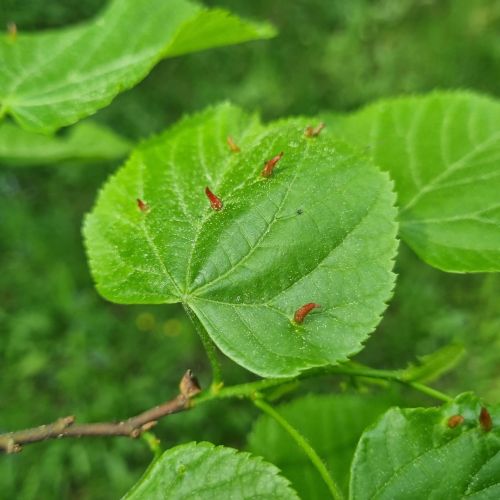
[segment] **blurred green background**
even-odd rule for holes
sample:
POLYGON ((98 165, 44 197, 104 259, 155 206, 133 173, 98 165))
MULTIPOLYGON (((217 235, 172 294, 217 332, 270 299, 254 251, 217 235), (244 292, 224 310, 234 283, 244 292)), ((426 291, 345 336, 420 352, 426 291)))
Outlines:
MULTIPOLYGON (((181 374, 191 367, 205 386, 208 382, 207 363, 199 342, 180 307, 117 306, 103 301, 94 290, 87 266, 80 231, 82 218, 92 205, 97 189, 118 164, 65 165, 24 169, 0 166, 0 432, 42 424, 64 415, 75 414, 80 421, 108 420, 132 415, 173 396, 181 374)), ((191 112, 227 98, 248 108, 260 110, 266 119, 295 114, 314 114, 322 110, 347 111, 382 96, 444 88, 470 88, 500 97, 500 3, 496 0, 295 0, 219 0, 205 4, 224 6, 244 16, 273 21, 280 31, 279 38, 187 56, 160 63, 145 81, 119 97, 95 117, 135 141, 165 128, 186 112, 191 112)), ((472 388, 490 402, 500 403, 500 278, 495 275, 446 275, 423 264, 403 245, 397 262, 398 284, 388 312, 359 359, 378 367, 399 367, 452 341, 463 341, 469 353, 459 367, 436 385, 453 395, 472 388)), ((117 499, 140 475, 152 457, 143 442, 124 439, 69 440, 32 445, 16 456, 0 457, 0 499, 117 499)), ((165 446, 192 440, 207 440, 240 448, 257 412, 241 401, 209 405, 163 420, 155 431, 165 446)), ((102 5, 102 0, 0 0, 0 27, 14 20, 21 31, 61 26, 93 16, 102 5)), ((227 361, 225 366, 229 383, 245 380, 250 376, 227 361)))

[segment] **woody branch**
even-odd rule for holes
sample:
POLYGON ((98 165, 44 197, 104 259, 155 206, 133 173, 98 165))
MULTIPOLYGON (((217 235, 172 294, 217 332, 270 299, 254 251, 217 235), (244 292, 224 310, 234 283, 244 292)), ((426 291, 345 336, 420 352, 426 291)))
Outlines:
POLYGON ((144 432, 152 428, 157 422, 161 418, 171 414, 183 411, 190 408, 190 399, 201 392, 201 388, 189 369, 181 379, 179 386, 179 394, 173 399, 165 402, 140 414, 118 422, 106 422, 74 425, 75 417, 71 416, 63 417, 52 423, 38 427, 19 431, 0 434, 0 451, 8 454, 22 451, 22 445, 51 439, 57 439, 69 437, 98 436, 125 436, 133 438, 137 438, 144 432))

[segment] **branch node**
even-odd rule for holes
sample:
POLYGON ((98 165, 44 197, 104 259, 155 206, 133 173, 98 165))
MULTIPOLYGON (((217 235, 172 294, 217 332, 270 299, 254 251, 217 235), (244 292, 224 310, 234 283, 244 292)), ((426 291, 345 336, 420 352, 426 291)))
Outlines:
POLYGON ((201 388, 197 379, 193 374, 191 370, 187 370, 183 376, 180 382, 179 386, 180 394, 188 400, 201 392, 201 388))
POLYGON ((54 425, 54 429, 57 431, 61 431, 71 426, 75 421, 75 416, 67 416, 61 418, 56 421, 54 425))
POLYGON ((174 398, 131 418, 117 422, 107 422, 73 425, 75 421, 75 416, 68 416, 57 419, 55 422, 34 428, 8 433, 0 434, 0 452, 11 453, 21 452, 23 444, 38 442, 48 439, 59 439, 69 437, 96 436, 127 436, 131 438, 137 438, 155 426, 159 419, 168 415, 186 410, 191 407, 191 398, 201 392, 200 385, 191 370, 187 370, 180 382, 179 387, 180 393, 174 398))
POLYGON ((158 422, 156 420, 154 421, 148 422, 142 425, 141 428, 141 433, 149 431, 150 429, 157 425, 158 422))
POLYGON ((7 441, 5 451, 7 454, 11 454, 18 453, 22 450, 22 446, 15 442, 15 440, 11 438, 7 441))

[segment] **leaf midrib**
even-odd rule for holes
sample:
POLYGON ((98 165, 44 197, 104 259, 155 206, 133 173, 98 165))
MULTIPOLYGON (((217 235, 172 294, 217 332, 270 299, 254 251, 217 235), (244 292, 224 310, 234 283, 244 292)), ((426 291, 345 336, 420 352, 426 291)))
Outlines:
MULTIPOLYGON (((275 355, 275 352, 262 342, 255 333, 253 329, 249 327, 239 314, 235 310, 235 312, 239 319, 244 325, 246 329, 250 334, 255 342, 266 352, 272 354, 270 355, 275 355)), ((195 306, 196 313, 199 318, 204 318, 206 322, 212 326, 212 331, 216 331, 217 329, 210 318, 203 312, 205 311, 199 309, 195 306)), ((244 353, 238 345, 232 344, 231 347, 232 354, 236 353, 241 360, 245 359, 244 353)), ((299 362, 304 360, 299 357, 290 355, 280 354, 280 358, 283 360, 285 359, 294 362, 299 362)), ((313 363, 308 366, 311 367, 317 366, 317 364, 313 363)), ((288 321, 290 318, 282 313, 280 314, 284 315, 288 321)), ((206 300, 213 303, 217 301, 206 300)), ((229 306, 233 306, 233 304, 228 304, 229 306)), ((296 371, 295 374, 299 373, 299 371, 296 371)))
MULTIPOLYGON (((83 85, 89 81, 95 80, 107 75, 125 70, 129 67, 148 62, 155 57, 155 50, 148 49, 136 54, 132 57, 126 57, 116 60, 111 63, 102 65, 95 68, 95 70, 75 79, 74 76, 50 87, 45 87, 41 92, 37 92, 36 96, 30 97, 30 95, 16 94, 15 99, 9 99, 10 106, 35 107, 43 105, 58 104, 74 99, 74 94, 68 94, 64 92, 74 92, 75 87, 83 85), (63 92, 55 97, 51 97, 52 93, 63 88, 63 92)), ((96 93, 96 89, 92 89, 87 95, 91 95, 96 93)), ((102 82, 102 87, 107 88, 108 82, 102 82)))
MULTIPOLYGON (((192 265, 196 247, 204 225, 217 213, 207 207, 204 216, 196 228, 195 234, 188 261, 185 279, 185 288, 188 293, 192 294, 195 290, 190 290, 193 281, 192 276, 192 265)), ((229 168, 233 160, 233 156, 231 155, 222 160, 222 167, 220 171, 220 176, 216 176, 213 190, 217 193, 218 190, 226 178, 227 173, 231 170, 229 168)), ((244 181, 230 190, 225 197, 226 203, 230 201, 235 193, 246 186, 249 182, 258 175, 255 171, 250 172, 244 181)), ((257 134, 245 148, 251 149, 252 145, 257 143, 270 134, 270 130, 266 130, 257 134)), ((245 137, 252 129, 253 124, 249 124, 240 137, 240 142, 243 146, 245 137)), ((278 138, 276 138, 271 144, 267 151, 272 151, 274 145, 278 138)))
MULTIPOLYGON (((365 213, 361 216, 354 226, 350 228, 335 247, 331 248, 329 252, 308 272, 302 275, 282 290, 278 291, 275 295, 269 298, 266 302, 260 303, 236 303, 216 300, 190 293, 190 298, 197 300, 201 300, 219 303, 223 305, 232 306, 265 307, 278 311, 283 315, 289 319, 287 315, 278 308, 272 305, 271 302, 282 295, 302 280, 306 278, 320 267, 331 255, 335 251, 344 244, 345 240, 360 226, 371 213, 373 208, 378 202, 382 193, 382 188, 374 198, 371 204, 367 206, 365 213)), ((193 290, 193 292, 199 291, 201 288, 193 290)))
POLYGON ((81 32, 76 34, 75 38, 69 40, 67 44, 60 46, 59 50, 52 54, 49 58, 44 60, 42 64, 38 66, 35 65, 31 66, 29 70, 20 74, 17 80, 13 79, 11 83, 6 89, 6 93, 2 95, 2 101, 11 103, 11 99, 15 92, 27 79, 38 71, 49 65, 70 47, 78 43, 85 34, 86 31, 86 27, 79 27, 74 30, 78 30, 81 32))
POLYGON ((462 438, 466 437, 468 438, 473 432, 477 432, 477 428, 470 428, 459 435, 437 446, 427 449, 399 467, 398 469, 394 470, 388 479, 374 491, 371 498, 379 498, 381 494, 383 494, 387 487, 392 483, 411 466, 412 466, 423 457, 428 454, 430 454, 451 444, 456 444, 456 442, 462 438))
MULTIPOLYGON (((142 218, 139 224, 143 232, 147 242, 160 266, 160 268, 166 278, 168 278, 174 287, 179 296, 183 296, 180 288, 176 281, 170 273, 168 267, 165 263, 157 246, 149 231, 149 228, 144 218, 142 218)), ((139 164, 138 173, 138 191, 143 197, 144 189, 144 174, 146 167, 141 157, 138 160, 139 164)))
MULTIPOLYGON (((103 64, 99 67, 89 76, 76 80, 66 80, 46 87, 31 100, 26 95, 14 93, 17 89, 25 83, 30 76, 38 74, 62 55, 70 48, 79 44, 94 29, 100 36, 85 57, 80 60, 76 70, 81 69, 91 58, 94 53, 100 49, 98 40, 103 39, 113 30, 114 26, 108 26, 106 30, 98 29, 104 21, 109 22, 109 12, 112 7, 115 11, 110 22, 117 25, 123 12, 127 12, 127 4, 114 1, 110 4, 96 17, 84 24, 56 31, 54 38, 64 38, 73 35, 72 39, 66 44, 61 45, 58 50, 40 64, 32 64, 25 73, 20 74, 18 78, 11 81, 5 92, 1 97, 3 104, 8 103, 8 109, 15 109, 15 107, 34 107, 42 105, 47 105, 65 102, 72 99, 67 96, 56 99, 39 99, 45 95, 49 95, 55 91, 82 84, 91 79, 95 79, 110 73, 121 71, 129 66, 140 63, 148 64, 148 68, 139 73, 138 78, 159 60, 168 56, 169 49, 173 46, 185 24, 195 18, 201 11, 198 5, 186 0, 185 5, 192 9, 189 14, 179 22, 177 28, 173 30, 169 40, 155 48, 150 47, 144 50, 130 62, 130 58, 125 57, 118 60, 120 63, 119 67, 114 67, 108 70, 102 71, 103 64), (121 66, 122 62, 128 59, 127 63, 121 66), (117 11, 117 3, 122 9, 117 11)), ((147 25, 143 24, 142 30, 147 29, 147 25)), ((115 66, 118 61, 113 61, 115 66)))
POLYGON ((267 225, 266 229, 262 233, 256 241, 253 247, 246 253, 233 265, 224 272, 216 277, 211 281, 205 283, 199 287, 190 291, 191 294, 197 292, 197 295, 205 289, 222 280, 229 275, 234 272, 246 262, 254 253, 258 249, 260 244, 269 233, 278 219, 278 216, 286 202, 296 180, 302 169, 302 163, 301 161, 309 150, 309 145, 307 142, 305 147, 302 151, 300 160, 297 161, 296 169, 295 173, 288 186, 279 205, 276 209, 272 219, 267 225))
POLYGON ((417 204, 423 196, 437 188, 440 182, 451 174, 458 171, 467 166, 467 161, 474 157, 474 156, 488 148, 490 145, 495 143, 495 141, 500 139, 500 132, 494 133, 487 139, 478 144, 466 154, 449 165, 444 165, 445 169, 427 183, 423 185, 421 190, 416 193, 400 210, 400 214, 402 214, 417 204))

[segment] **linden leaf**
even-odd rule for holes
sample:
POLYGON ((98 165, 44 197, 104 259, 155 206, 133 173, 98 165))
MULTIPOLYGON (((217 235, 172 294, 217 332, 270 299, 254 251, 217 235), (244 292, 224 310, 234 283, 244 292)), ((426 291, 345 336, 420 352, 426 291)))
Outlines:
POLYGON ((105 185, 91 214, 87 217, 84 231, 93 275, 102 296, 119 303, 183 303, 194 311, 217 346, 231 359, 261 376, 292 376, 307 368, 340 362, 362 349, 362 343, 378 323, 394 284, 392 266, 397 244, 394 199, 389 178, 343 143, 327 138, 306 138, 303 133, 304 124, 296 120, 262 126, 257 118, 229 105, 221 105, 189 118, 138 148, 123 168, 105 185), (319 304, 299 325, 293 320, 296 310, 308 303, 319 304), (204 188, 209 187, 223 202, 222 210, 212 210, 204 188), (270 177, 262 178, 263 165, 283 152, 270 177), (226 137, 230 135, 242 151, 232 152, 226 137))
POLYGON ((0 115, 11 114, 23 128, 40 132, 50 132, 65 125, 69 125, 109 104, 116 95, 140 82, 161 59, 204 49, 275 36, 274 28, 265 23, 254 23, 239 18, 221 9, 205 9, 188 0, 113 0, 107 8, 93 20, 71 27, 37 33, 23 33, 21 29, 14 40, 7 35, 0 36, 0 115))
POLYGON ((444 271, 457 272, 485 272, 500 271, 500 101, 466 92, 447 92, 418 97, 405 97, 381 101, 346 117, 331 117, 331 128, 354 144, 366 147, 377 165, 389 172, 395 182, 400 210, 400 233, 402 238, 425 262, 444 271))
POLYGON ((140 480, 124 498, 132 500, 146 499, 150 500, 185 499, 190 498, 204 500, 267 498, 287 500, 298 500, 298 496, 291 488, 288 481, 279 475, 279 471, 275 466, 265 462, 260 458, 228 447, 216 446, 208 442, 194 443, 195 442, 171 448, 152 464, 140 480))
POLYGON ((469 498, 477 500, 497 499, 500 493, 500 408, 489 408, 494 427, 488 431, 480 424, 481 404, 473 394, 463 394, 454 401, 439 408, 391 409, 363 434, 356 450, 351 470, 350 497, 354 500, 370 499, 391 500, 396 498, 417 499, 469 498))

